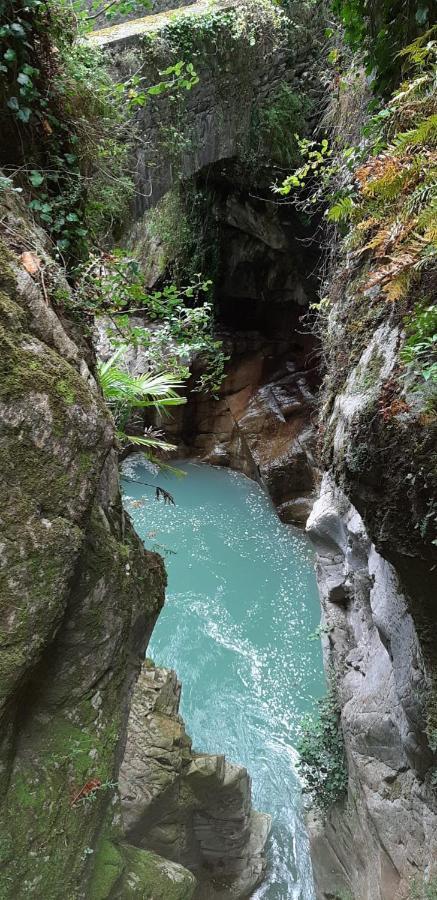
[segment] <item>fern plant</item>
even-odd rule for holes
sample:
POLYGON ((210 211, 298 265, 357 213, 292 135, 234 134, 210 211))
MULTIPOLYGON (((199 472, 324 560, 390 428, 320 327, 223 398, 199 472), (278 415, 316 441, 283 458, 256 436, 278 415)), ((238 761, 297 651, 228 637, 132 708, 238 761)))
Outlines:
POLYGON ((117 365, 117 361, 126 348, 119 348, 107 361, 98 363, 98 377, 103 395, 114 417, 117 439, 124 445, 131 444, 145 448, 150 451, 157 450, 165 452, 174 449, 174 445, 163 440, 160 432, 149 429, 140 436, 125 432, 133 411, 153 408, 162 414, 170 408, 186 403, 186 398, 181 396, 176 391, 184 385, 175 376, 169 373, 152 374, 148 373, 135 377, 117 365))

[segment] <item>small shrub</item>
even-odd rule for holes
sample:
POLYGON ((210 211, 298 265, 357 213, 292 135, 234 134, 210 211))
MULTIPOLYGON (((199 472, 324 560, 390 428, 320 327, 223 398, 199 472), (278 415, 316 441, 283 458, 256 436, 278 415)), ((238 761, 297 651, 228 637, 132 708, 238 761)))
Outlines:
POLYGON ((421 380, 433 382, 437 382, 437 306, 418 304, 405 322, 407 338, 401 353, 401 357, 413 374, 421 380))
POLYGON ((433 877, 428 883, 415 877, 412 882, 411 881, 409 896, 408 900, 437 900, 437 877, 433 877))
POLYGON ((249 145, 246 152, 250 162, 274 164, 281 167, 296 165, 300 159, 300 151, 297 133, 304 134, 306 129, 306 122, 310 109, 310 105, 308 99, 292 90, 287 84, 283 83, 271 99, 254 111, 249 138, 249 145))
POLYGON ((111 255, 107 254, 103 265, 101 256, 90 259, 78 274, 75 296, 68 309, 80 318, 106 316, 110 321, 109 331, 112 345, 116 347, 142 347, 146 353, 150 370, 155 373, 171 372, 176 379, 184 381, 189 375, 188 361, 195 357, 203 362, 203 371, 197 381, 196 390, 209 392, 216 396, 223 380, 226 360, 221 341, 215 339, 212 304, 206 300, 212 283, 195 277, 188 286, 179 288, 173 283, 165 284, 161 290, 148 291, 136 259, 126 258, 120 250, 111 255), (144 324, 138 324, 131 318, 139 314, 144 324))
POLYGON ((343 797, 347 788, 348 779, 344 751, 344 745, 340 722, 340 708, 333 688, 331 686, 326 696, 318 702, 318 716, 309 716, 303 721, 302 734, 297 747, 300 757, 298 768, 305 782, 304 791, 309 795, 312 805, 323 813, 327 812, 331 805, 343 797))

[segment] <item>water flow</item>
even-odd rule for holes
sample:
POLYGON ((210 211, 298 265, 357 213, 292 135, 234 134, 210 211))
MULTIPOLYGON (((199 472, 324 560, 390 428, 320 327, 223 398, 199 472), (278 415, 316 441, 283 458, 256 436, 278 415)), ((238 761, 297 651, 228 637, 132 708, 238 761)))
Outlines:
POLYGON ((323 693, 324 687, 320 642, 313 637, 319 621, 319 605, 311 550, 304 536, 279 521, 268 497, 259 486, 239 474, 213 467, 188 463, 176 463, 188 474, 182 479, 160 473, 156 481, 172 493, 177 506, 168 506, 153 499, 154 490, 132 480, 154 482, 140 455, 129 458, 124 468, 124 501, 146 546, 165 554, 169 580, 166 605, 155 628, 149 654, 157 664, 175 668, 183 684, 181 712, 196 749, 208 752, 221 752, 247 767, 252 776, 254 806, 272 815, 273 824, 269 847, 268 877, 254 896, 260 900, 314 900, 307 836, 302 823, 300 786, 295 770, 296 755, 295 746, 302 716, 314 707, 314 699, 323 693))

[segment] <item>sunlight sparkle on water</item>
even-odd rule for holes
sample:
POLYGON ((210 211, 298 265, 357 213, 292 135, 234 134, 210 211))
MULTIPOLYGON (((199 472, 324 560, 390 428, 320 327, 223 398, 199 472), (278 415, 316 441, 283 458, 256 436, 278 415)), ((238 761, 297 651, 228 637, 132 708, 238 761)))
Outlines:
POLYGON ((190 463, 175 463, 188 474, 182 479, 160 473, 156 480, 175 497, 176 507, 154 501, 154 490, 134 481, 155 481, 139 453, 123 463, 125 504, 146 547, 165 554, 169 579, 167 602, 156 626, 148 653, 158 665, 175 668, 183 684, 181 712, 197 750, 226 753, 230 759, 246 766, 252 775, 254 806, 272 815, 273 823, 269 849, 269 869, 266 881, 254 896, 259 900, 314 900, 307 837, 302 823, 300 786, 295 771, 295 745, 302 716, 314 708, 314 700, 325 692, 320 642, 310 638, 319 624, 320 611, 311 550, 304 535, 279 521, 267 495, 259 486, 243 476, 224 469, 190 463))

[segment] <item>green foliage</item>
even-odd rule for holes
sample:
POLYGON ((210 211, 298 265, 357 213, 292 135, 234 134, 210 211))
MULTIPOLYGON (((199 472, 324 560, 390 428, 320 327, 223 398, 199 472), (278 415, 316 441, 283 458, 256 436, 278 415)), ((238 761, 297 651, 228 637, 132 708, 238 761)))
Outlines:
POLYGON ((73 10, 77 21, 82 31, 87 31, 91 30, 97 21, 99 25, 106 20, 110 23, 114 20, 136 13, 139 16, 143 15, 152 8, 152 4, 151 0, 106 0, 93 0, 89 3, 84 3, 83 0, 63 0, 63 5, 68 9, 73 10))
POLYGON ((348 780, 344 752, 344 745, 340 722, 340 709, 333 687, 330 687, 327 696, 318 702, 319 710, 317 717, 307 717, 302 724, 302 734, 297 747, 300 757, 298 768, 305 785, 304 789, 309 795, 312 805, 325 814, 330 806, 342 798, 346 792, 348 780))
POLYGON ((257 53, 256 46, 259 36, 273 44, 277 43, 284 22, 283 13, 269 0, 240 0, 237 6, 226 9, 212 8, 195 15, 175 17, 168 22, 161 35, 163 41, 183 59, 195 63, 205 59, 219 70, 223 60, 228 59, 233 44, 238 45, 239 53, 248 55, 248 62, 257 53))
POLYGON ((288 196, 293 188, 303 188, 307 186, 307 181, 310 176, 312 181, 315 177, 325 183, 327 179, 330 179, 333 172, 333 166, 331 160, 334 151, 325 137, 320 143, 313 140, 302 139, 297 135, 295 135, 299 151, 304 160, 301 166, 285 179, 281 185, 274 187, 274 191, 284 196, 288 196))
POLYGON ((344 222, 349 220, 354 209, 355 204, 351 196, 347 196, 341 198, 328 209, 326 217, 329 222, 336 223, 344 222))
POLYGON ((437 900, 437 878, 433 877, 428 881, 423 880, 416 877, 411 882, 408 900, 437 900))
MULTIPOLYGON (((12 187, 30 196, 30 208, 52 238, 67 266, 86 256, 90 244, 101 244, 120 233, 134 194, 134 185, 129 170, 129 154, 134 135, 129 113, 134 108, 165 92, 172 96, 183 90, 189 90, 199 81, 191 63, 180 61, 162 70, 159 83, 151 84, 137 74, 115 86, 109 76, 104 59, 97 49, 77 39, 81 32, 85 13, 76 18, 69 3, 13 0, 0 0, 0 58, 2 119, 6 130, 0 161, 5 174, 0 189, 12 187)), ((110 5, 113 12, 118 3, 110 5)))
POLYGON ((400 0, 345 0, 333 0, 333 10, 339 17, 343 25, 346 39, 352 48, 364 53, 367 72, 374 76, 374 88, 379 93, 387 94, 395 85, 399 77, 402 59, 399 52, 419 34, 426 30, 432 22, 432 4, 426 0, 413 0, 407 4, 400 0))
POLYGON ((78 282, 73 309, 81 314, 104 315, 112 321, 111 338, 114 345, 141 346, 146 353, 152 372, 162 371, 163 367, 169 368, 181 378, 187 378, 189 373, 188 364, 195 356, 201 360, 203 371, 198 380, 197 389, 217 394, 224 375, 224 369, 227 358, 222 350, 222 342, 215 339, 213 331, 212 305, 204 299, 211 286, 211 282, 201 280, 199 276, 186 287, 181 289, 174 284, 167 284, 161 290, 149 291, 145 288, 144 279, 137 262, 120 254, 106 257, 104 267, 99 257, 84 267, 81 278, 78 282), (144 324, 132 323, 132 316, 141 316, 144 324))
POLYGON ((115 87, 115 92, 126 96, 128 110, 132 110, 138 107, 143 107, 148 101, 150 97, 155 97, 166 94, 174 99, 181 90, 189 91, 199 82, 199 78, 191 62, 180 61, 158 72, 164 79, 150 86, 145 86, 145 78, 136 73, 123 82, 118 83, 115 87))
POLYGON ((292 198, 294 205, 311 216, 323 210, 326 218, 329 222, 338 224, 345 223, 351 216, 355 206, 352 186, 340 187, 338 182, 342 169, 351 170, 355 164, 358 153, 354 148, 348 147, 336 152, 334 147, 325 137, 319 142, 296 136, 297 145, 303 163, 279 185, 273 185, 274 192, 286 197, 298 190, 300 196, 292 198))
POLYGON ((401 353, 401 357, 408 367, 419 380, 437 382, 437 305, 428 305, 418 304, 405 321, 407 338, 401 353))
POLYGON ((68 97, 71 86, 63 64, 64 59, 71 51, 75 33, 73 20, 57 7, 34 0, 25 3, 20 0, 0 0, 0 68, 2 76, 0 99, 5 140, 2 149, 2 166, 9 176, 8 167, 19 172, 22 180, 18 185, 36 193, 32 207, 54 238, 62 253, 74 247, 79 254, 82 250, 85 231, 79 217, 84 198, 78 181, 79 165, 76 145, 77 137, 69 112, 68 97), (33 155, 33 165, 28 163, 33 155))
POLYGON ((38 220, 51 236, 62 258, 69 264, 86 255, 90 240, 99 241, 111 230, 120 226, 133 193, 133 183, 127 172, 129 142, 126 138, 124 116, 100 53, 78 41, 75 21, 68 10, 55 3, 46 5, 36 1, 22 7, 19 0, 1 0, 6 23, 0 30, 0 53, 5 61, 2 96, 3 120, 11 141, 4 141, 1 163, 10 183, 30 197, 30 207, 38 220))
POLYGON ((134 376, 116 365, 125 348, 121 347, 109 360, 98 364, 98 376, 103 395, 114 416, 117 437, 124 444, 134 444, 150 450, 168 451, 175 448, 161 439, 160 433, 148 430, 141 436, 127 434, 125 429, 134 411, 142 410, 152 407, 161 414, 169 408, 186 403, 186 398, 179 396, 176 389, 182 387, 182 382, 175 379, 173 374, 163 373, 155 374, 147 373, 140 376, 134 376))
MULTIPOLYGON (((348 234, 343 248, 353 252, 353 259, 366 259, 368 263, 360 284, 360 292, 394 302, 407 298, 414 283, 418 283, 425 271, 431 271, 437 259, 437 183, 435 66, 437 59, 437 42, 431 32, 414 41, 403 53, 405 65, 409 67, 409 80, 402 83, 386 105, 366 125, 366 142, 356 147, 339 148, 335 140, 322 139, 320 143, 299 141, 304 163, 274 190, 286 196, 296 192, 292 202, 307 212, 325 210, 325 218, 348 234)), ((428 332, 422 339, 419 329, 415 338, 412 331, 403 359, 409 363, 410 371, 429 381, 435 379, 433 335, 428 332)))
POLYGON ((216 281, 219 267, 219 231, 214 212, 215 192, 208 186, 202 186, 194 181, 186 180, 171 190, 149 214, 148 229, 150 235, 159 241, 161 254, 160 267, 168 273, 169 277, 178 284, 191 281, 201 271, 207 280, 216 281))
POLYGON ((292 90, 288 84, 282 83, 275 95, 269 101, 255 110, 252 117, 249 139, 249 145, 244 156, 257 164, 272 164, 282 167, 296 165, 299 161, 301 153, 301 144, 296 133, 305 134, 307 120, 310 110, 310 104, 308 99, 292 90))

